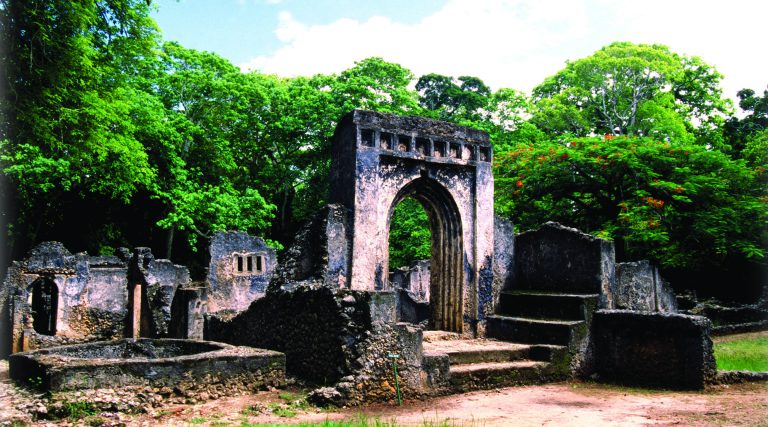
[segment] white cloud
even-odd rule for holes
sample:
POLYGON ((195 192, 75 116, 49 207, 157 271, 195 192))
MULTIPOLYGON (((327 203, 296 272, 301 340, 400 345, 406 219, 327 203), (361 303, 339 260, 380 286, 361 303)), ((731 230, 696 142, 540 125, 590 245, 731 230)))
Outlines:
POLYGON ((537 2, 515 1, 490 1, 452 0, 443 9, 413 25, 400 24, 385 17, 374 17, 364 22, 342 19, 326 25, 309 26, 296 21, 288 12, 281 12, 275 34, 285 45, 270 55, 256 57, 241 66, 244 70, 254 69, 286 76, 339 72, 351 66, 357 61, 372 56, 379 56, 410 69, 417 75, 433 72, 456 76, 468 74, 480 77, 495 88, 510 86, 528 89, 545 77, 526 64, 548 67, 550 74, 562 66, 562 59, 538 52, 544 48, 553 46, 570 38, 582 36, 586 29, 586 16, 582 2, 567 0, 560 0, 545 6, 537 2))
POLYGON ((529 91, 545 78, 563 67, 566 60, 585 56, 614 40, 627 40, 640 43, 664 43, 677 52, 700 56, 726 76, 726 94, 733 97, 737 89, 748 86, 760 89, 768 82, 768 68, 765 54, 759 49, 764 41, 761 19, 768 15, 768 2, 744 0, 729 3, 679 0, 614 1, 604 0, 450 0, 442 9, 414 24, 407 25, 395 22, 386 17, 374 17, 362 22, 349 19, 341 19, 326 25, 308 25, 297 21, 289 12, 281 12, 275 34, 284 45, 269 55, 257 56, 240 67, 245 70, 251 69, 286 76, 341 72, 365 57, 378 56, 412 70, 417 76, 432 72, 454 76, 477 75, 493 88, 509 87, 529 91))

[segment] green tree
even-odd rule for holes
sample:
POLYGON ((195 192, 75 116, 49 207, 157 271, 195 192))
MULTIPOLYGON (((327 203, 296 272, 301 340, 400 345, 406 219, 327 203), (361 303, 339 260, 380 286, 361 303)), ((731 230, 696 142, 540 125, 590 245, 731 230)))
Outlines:
POLYGON ((577 138, 560 141, 538 140, 535 145, 522 143, 496 160, 496 199, 498 212, 514 220, 521 229, 533 228, 548 220, 554 220, 615 241, 619 260, 649 258, 665 268, 707 271, 729 265, 735 259, 748 259, 760 263, 766 256, 762 245, 768 231, 768 212, 765 186, 758 185, 766 170, 748 167, 744 161, 734 161, 724 154, 693 143, 679 142, 662 142, 646 137, 608 137, 604 138, 577 138))
POLYGON ((42 237, 55 238, 67 228, 77 228, 98 244, 106 234, 94 229, 86 233, 83 227, 90 226, 79 217, 91 218, 81 212, 99 199, 111 200, 115 204, 126 204, 139 191, 152 185, 155 175, 142 142, 146 136, 143 120, 148 118, 144 104, 147 96, 130 85, 137 72, 142 72, 145 58, 153 57, 158 35, 146 3, 140 0, 90 1, 73 2, 60 0, 1 0, 0 5, 0 45, 2 49, 2 127, 0 131, 2 172, 8 186, 5 190, 11 199, 4 207, 13 219, 9 227, 9 243, 17 243, 16 252, 23 251, 42 237))
POLYGON ((418 113, 417 94, 408 88, 414 78, 411 71, 397 64, 388 62, 378 57, 371 57, 358 62, 353 67, 342 72, 335 80, 330 88, 336 99, 335 104, 339 110, 345 113, 357 108, 391 113, 408 114, 418 113))
POLYGON ((159 226, 168 230, 165 255, 170 258, 176 230, 184 231, 191 246, 196 247, 198 237, 209 238, 215 230, 235 229, 259 233, 269 228, 275 207, 262 197, 259 186, 250 172, 259 165, 250 160, 258 154, 258 136, 264 125, 260 112, 268 102, 268 94, 248 76, 244 75, 228 61, 214 54, 186 49, 175 43, 166 43, 162 48, 161 62, 163 70, 156 83, 157 95, 164 105, 168 120, 173 125, 174 133, 155 139, 152 152, 157 154, 153 161, 162 166, 153 194, 164 206, 162 217, 158 222, 159 226))
POLYGON ((479 121, 484 111, 488 106, 491 99, 491 90, 481 79, 471 76, 461 76, 456 80, 450 77, 432 73, 420 77, 415 87, 420 96, 420 104, 431 116, 444 120, 457 122, 466 121, 479 121))
POLYGON ((759 140, 762 138, 759 134, 764 133, 768 126, 768 90, 764 90, 762 97, 756 96, 755 91, 751 89, 742 89, 736 94, 739 98, 739 106, 746 114, 744 118, 732 117, 724 124, 724 131, 726 142, 730 145, 732 156, 737 157, 742 156, 742 152, 746 147, 749 141, 755 138, 759 140))
POLYGON ((636 136, 650 136, 655 138, 691 141, 697 139, 701 144, 722 147, 721 126, 730 109, 729 101, 723 98, 720 86, 721 74, 697 57, 690 57, 673 53, 665 46, 616 42, 597 51, 591 56, 567 63, 566 67, 535 88, 533 93, 536 106, 533 123, 542 130, 552 135, 568 134, 582 136, 610 134, 636 136))
POLYGON ((409 197, 400 202, 394 209, 391 220, 389 240, 389 264, 390 270, 401 267, 409 267, 419 260, 431 259, 431 236, 429 220, 425 210, 419 202, 409 197))

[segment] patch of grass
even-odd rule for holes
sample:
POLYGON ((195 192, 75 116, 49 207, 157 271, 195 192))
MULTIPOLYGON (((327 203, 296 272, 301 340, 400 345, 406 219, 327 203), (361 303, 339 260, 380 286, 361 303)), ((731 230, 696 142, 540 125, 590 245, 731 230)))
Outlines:
POLYGON ((107 420, 99 416, 88 416, 83 419, 83 423, 87 426, 92 427, 98 427, 103 426, 107 424, 107 420))
MULTIPOLYGON (((401 426, 393 419, 387 420, 383 420, 379 418, 370 418, 362 414, 357 417, 345 420, 326 420, 322 422, 302 423, 295 424, 296 427, 396 427, 401 426)), ((423 427, 473 427, 477 424, 473 422, 466 423, 464 422, 457 423, 449 420, 436 421, 424 420, 420 425, 423 427)), ((282 424, 250 424, 244 421, 239 427, 276 427, 282 424)))
POLYGON ((281 404, 277 403, 274 403, 269 406, 270 411, 275 415, 282 418, 291 418, 297 416, 297 410, 290 405, 281 404))
POLYGON ((265 408, 263 406, 259 405, 250 405, 241 410, 241 414, 245 416, 254 416, 258 415, 263 412, 265 408))
POLYGON ((268 408, 274 415, 285 418, 291 418, 296 416, 299 411, 305 411, 309 409, 310 405, 306 400, 304 392, 297 392, 283 391, 278 394, 278 397, 285 402, 283 403, 276 403, 270 404, 268 408))
POLYGON ((194 417, 190 419, 189 422, 192 425, 199 425, 203 424, 208 421, 205 417, 194 417))
POLYGON ((301 391, 294 392, 285 390, 278 393, 278 397, 284 401, 291 402, 303 399, 306 393, 301 391))
POLYGON ((85 401, 65 401, 60 411, 56 415, 61 418, 65 418, 70 421, 73 422, 84 418, 93 417, 97 414, 97 409, 91 402, 85 401))
POLYGON ((714 351, 718 369, 723 370, 738 370, 755 371, 759 372, 764 371, 768 371, 768 336, 760 336, 752 338, 748 338, 730 341, 718 342, 714 344, 714 351))

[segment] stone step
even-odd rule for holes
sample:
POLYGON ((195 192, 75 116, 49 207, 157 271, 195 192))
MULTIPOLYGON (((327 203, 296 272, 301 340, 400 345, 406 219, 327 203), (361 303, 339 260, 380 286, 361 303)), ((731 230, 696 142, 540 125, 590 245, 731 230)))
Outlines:
MULTIPOLYGON (((451 365, 493 362, 504 362, 531 358, 532 345, 483 339, 464 339, 462 340, 430 341, 423 344, 424 351, 428 353, 443 353, 449 355, 449 361, 451 365)), ((539 356, 542 357, 546 356, 545 352, 539 351, 539 356)))
POLYGON ((568 294, 531 291, 516 291, 503 291, 500 296, 497 314, 513 317, 520 317, 544 319, 579 320, 587 320, 598 304, 599 294, 568 294))
POLYGON ((497 315, 487 317, 486 333, 488 337, 506 341, 531 344, 552 344, 573 348, 586 333, 586 322, 577 320, 549 320, 520 317, 513 317, 497 315))
POLYGON ((442 341, 463 340, 467 338, 462 335, 458 333, 439 330, 427 330, 423 332, 423 342, 437 342, 442 341))
POLYGON ((484 389, 516 385, 537 384, 560 378, 559 374, 554 371, 552 365, 548 362, 525 360, 518 361, 478 363, 471 364, 451 365, 450 370, 450 384, 456 390, 463 390, 484 389))

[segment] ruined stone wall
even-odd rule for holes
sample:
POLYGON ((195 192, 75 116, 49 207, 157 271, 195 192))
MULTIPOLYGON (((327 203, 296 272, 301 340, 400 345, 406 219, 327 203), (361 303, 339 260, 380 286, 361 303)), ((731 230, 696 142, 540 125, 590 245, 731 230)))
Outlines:
POLYGON ((514 274, 514 245, 515 241, 514 226, 512 222, 499 216, 494 216, 494 260, 493 265, 494 279, 497 283, 496 288, 500 290, 506 290, 513 288, 514 274))
POLYGON ((595 345, 595 364, 596 372, 602 380, 617 382, 624 384, 687 389, 700 389, 715 377, 716 371, 712 345, 709 335, 711 324, 705 317, 665 313, 646 313, 622 310, 598 310, 593 321, 593 338, 595 345))
POLYGON ((345 359, 344 350, 353 345, 357 335, 367 327, 362 307, 358 305, 356 300, 338 302, 330 289, 323 287, 300 287, 291 291, 271 293, 255 302, 245 311, 229 320, 223 320, 213 316, 208 316, 205 339, 274 350, 286 353, 286 372, 319 384, 333 384, 350 371, 345 359))
POLYGON ((621 263, 616 263, 616 278, 615 285, 612 290, 613 298, 613 308, 640 311, 677 312, 676 298, 672 289, 663 279, 656 268, 646 260, 621 263))
POLYGON ((397 307, 396 309, 398 321, 403 322, 426 325, 430 315, 430 301, 429 297, 430 287, 430 261, 425 260, 415 262, 412 267, 408 268, 402 267, 390 273, 390 282, 396 293, 397 299, 397 307))
POLYGON ((71 254, 60 242, 44 242, 32 249, 27 259, 13 262, 0 289, 0 313, 3 317, 0 323, 0 354, 6 355, 12 352, 92 341, 116 339, 131 335, 130 290, 134 284, 141 283, 142 299, 142 332, 145 337, 169 336, 169 324, 171 320, 171 305, 176 289, 189 283, 189 273, 185 267, 177 266, 166 260, 155 260, 148 248, 139 248, 132 254, 122 247, 116 256, 90 256, 86 253, 71 254))
POLYGON ((253 301, 264 296, 269 282, 277 263, 277 258, 274 250, 265 244, 261 238, 251 236, 244 232, 230 232, 218 232, 212 238, 209 250, 211 256, 207 278, 210 288, 208 295, 208 309, 210 313, 224 312, 228 311, 234 313, 245 310, 253 301))
POLYGON ((0 302, 3 306, 5 327, 0 337, 4 343, 2 351, 6 353, 86 341, 109 339, 122 336, 127 313, 127 261, 122 257, 91 257, 84 253, 72 254, 58 242, 44 242, 32 249, 27 259, 15 262, 10 266, 2 288, 0 302), (43 333, 35 319, 40 323, 43 313, 35 312, 35 289, 44 283, 54 292, 45 294, 51 308, 46 317, 53 313, 50 327, 43 333))
POLYGON ((187 285, 191 282, 188 269, 183 266, 177 265, 168 260, 162 259, 156 260, 152 254, 149 248, 140 247, 135 249, 131 264, 129 275, 131 283, 140 283, 142 288, 141 309, 141 331, 140 336, 153 338, 164 337, 172 337, 170 326, 171 322, 171 309, 174 295, 179 288, 187 285))
POLYGON ((395 353, 403 394, 412 396, 419 391, 421 362, 421 328, 405 325, 396 325, 396 294, 387 291, 369 292, 346 289, 338 279, 344 277, 348 244, 346 208, 338 205, 328 205, 298 232, 294 244, 286 250, 264 297, 256 301, 245 311, 229 319, 212 314, 207 317, 205 338, 240 345, 246 345, 280 351, 286 354, 286 368, 288 373, 318 385, 329 385, 327 401, 341 404, 395 399, 395 385, 390 356, 395 353))

